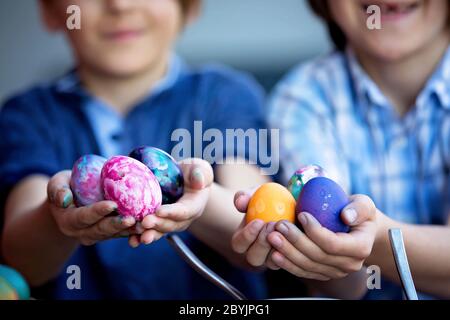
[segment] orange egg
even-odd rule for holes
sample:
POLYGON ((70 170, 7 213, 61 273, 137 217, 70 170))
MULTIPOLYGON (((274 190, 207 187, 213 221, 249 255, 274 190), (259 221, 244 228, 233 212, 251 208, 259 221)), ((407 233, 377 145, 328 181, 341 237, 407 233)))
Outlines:
POLYGON ((293 223, 295 222, 295 213, 296 201, 290 192, 282 185, 275 183, 268 183, 263 185, 255 192, 250 201, 247 209, 246 222, 248 223, 256 219, 262 220, 265 222, 276 222, 282 220, 287 220, 293 223))

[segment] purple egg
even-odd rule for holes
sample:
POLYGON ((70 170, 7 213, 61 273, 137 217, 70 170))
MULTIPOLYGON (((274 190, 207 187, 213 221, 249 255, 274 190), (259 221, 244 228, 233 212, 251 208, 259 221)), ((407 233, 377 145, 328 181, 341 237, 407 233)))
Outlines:
POLYGON ((340 216, 342 210, 349 202, 348 196, 340 186, 331 179, 324 177, 317 177, 306 183, 301 192, 297 204, 296 213, 307 212, 313 215, 321 224, 323 226, 334 232, 349 232, 350 228, 342 221, 340 216))
POLYGON ((107 159, 96 155, 84 155, 77 160, 74 164, 72 171, 70 183, 70 187, 73 193, 75 205, 79 207, 89 205, 104 200, 100 177, 102 168, 107 159))

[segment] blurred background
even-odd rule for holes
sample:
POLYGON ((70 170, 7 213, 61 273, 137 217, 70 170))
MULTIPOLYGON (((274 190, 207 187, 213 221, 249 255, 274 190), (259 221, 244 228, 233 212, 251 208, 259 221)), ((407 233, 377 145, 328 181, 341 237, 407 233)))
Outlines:
MULTIPOLYGON (((190 62, 196 64, 206 62, 221 62, 252 73, 266 89, 270 90, 283 74, 296 64, 330 50, 331 46, 324 28, 320 22, 311 12, 306 0, 204 0, 203 12, 199 21, 185 31, 181 37, 177 48, 179 53, 190 62)), ((1 0, 0 5, 0 104, 9 96, 38 82, 52 79, 62 74, 72 66, 72 58, 63 36, 59 34, 48 34, 42 27, 37 6, 38 0, 1 0)))

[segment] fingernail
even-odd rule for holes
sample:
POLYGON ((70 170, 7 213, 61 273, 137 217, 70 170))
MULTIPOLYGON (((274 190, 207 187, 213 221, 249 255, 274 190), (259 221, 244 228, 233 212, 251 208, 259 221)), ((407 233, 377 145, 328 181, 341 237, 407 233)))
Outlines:
POLYGON ((66 192, 63 199, 63 208, 68 208, 69 206, 72 201, 72 196, 70 192, 66 192))
POLYGON ((191 176, 192 182, 194 182, 203 185, 204 181, 203 173, 202 172, 200 168, 196 167, 197 168, 194 168, 191 174, 191 176))
POLYGON ((300 223, 304 226, 306 226, 308 224, 308 220, 305 213, 300 213, 299 217, 300 223))
POLYGON ((271 240, 271 244, 276 247, 278 248, 282 246, 282 239, 277 235, 275 235, 271 240))
POLYGON ((343 213, 344 216, 346 221, 350 224, 352 224, 356 221, 357 217, 357 213, 355 209, 353 208, 347 208, 343 213))
POLYGON ((268 223, 268 224, 266 228, 266 232, 269 233, 273 232, 275 228, 276 223, 272 222, 268 223))
POLYGON ((280 233, 286 236, 288 234, 289 230, 288 225, 287 227, 286 223, 282 222, 279 225, 278 223, 277 229, 280 233))
POLYGON ((136 248, 140 245, 139 244, 138 242, 132 242, 131 241, 130 246, 135 249, 136 248))
POLYGON ((150 245, 153 241, 154 240, 152 237, 151 239, 147 239, 142 242, 146 245, 150 245))
POLYGON ((263 226, 264 222, 260 220, 257 220, 253 222, 250 228, 251 228, 251 231, 255 233, 259 231, 262 226, 263 226))

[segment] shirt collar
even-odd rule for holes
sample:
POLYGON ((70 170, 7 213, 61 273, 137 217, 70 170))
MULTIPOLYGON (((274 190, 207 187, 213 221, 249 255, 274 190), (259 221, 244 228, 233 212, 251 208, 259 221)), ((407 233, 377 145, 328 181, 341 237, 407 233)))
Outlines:
POLYGON ((354 86, 359 100, 366 101, 377 106, 384 107, 389 106, 389 102, 385 96, 378 87, 375 83, 369 76, 362 67, 358 61, 356 55, 353 50, 348 46, 345 53, 348 62, 350 73, 352 77, 354 86))
MULTIPOLYGON (((440 103, 439 103, 443 108, 450 109, 450 46, 448 47, 440 63, 420 94, 417 99, 417 103, 418 107, 422 107, 426 105, 428 100, 432 95, 436 95, 440 103)), ((357 96, 361 99, 363 99, 371 104, 381 107, 390 107, 390 103, 375 83, 363 69, 359 63, 353 50, 349 46, 346 50, 346 55, 350 71, 354 84, 357 96)))
MULTIPOLYGON (((163 78, 159 80, 156 84, 152 89, 149 97, 155 96, 173 87, 180 77, 184 66, 182 59, 174 53, 172 53, 169 62, 167 71, 163 78)), ((83 96, 88 96, 75 69, 74 69, 62 77, 57 81, 55 86, 57 91, 61 93, 76 94, 83 96)))

